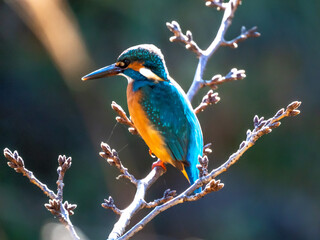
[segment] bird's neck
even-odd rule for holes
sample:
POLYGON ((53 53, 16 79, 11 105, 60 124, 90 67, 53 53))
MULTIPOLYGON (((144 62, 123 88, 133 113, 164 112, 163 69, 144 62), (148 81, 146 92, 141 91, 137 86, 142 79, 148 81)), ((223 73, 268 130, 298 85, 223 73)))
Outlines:
POLYGON ((132 82, 133 92, 138 91, 141 87, 146 86, 153 86, 163 81, 170 81, 168 77, 168 75, 166 71, 162 72, 160 70, 156 72, 157 73, 151 71, 150 68, 146 67, 143 69, 132 69, 130 68, 125 70, 123 74, 127 79, 129 84, 130 83, 132 82))
POLYGON ((147 78, 140 73, 136 71, 132 70, 127 70, 123 76, 125 76, 127 78, 129 86, 130 85, 133 92, 135 92, 139 90, 141 88, 145 86, 153 86, 157 84, 158 84, 158 82, 147 78))

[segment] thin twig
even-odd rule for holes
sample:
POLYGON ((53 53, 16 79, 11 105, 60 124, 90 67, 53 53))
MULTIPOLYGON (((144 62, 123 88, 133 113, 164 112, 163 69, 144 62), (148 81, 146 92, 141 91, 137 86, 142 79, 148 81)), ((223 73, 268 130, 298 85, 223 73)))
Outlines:
POLYGON ((117 152, 115 149, 111 149, 109 145, 103 142, 101 142, 101 144, 102 152, 99 153, 101 157, 105 158, 107 161, 111 166, 115 166, 120 171, 121 175, 118 176, 117 179, 122 178, 122 177, 127 179, 136 186, 138 185, 138 181, 133 175, 128 172, 128 169, 123 166, 121 162, 117 152))
POLYGON ((213 92, 214 89, 215 91, 218 87, 218 85, 223 84, 223 83, 237 80, 241 80, 246 77, 245 72, 245 70, 239 70, 235 68, 233 68, 226 76, 218 75, 214 75, 212 79, 207 81, 203 81, 203 85, 209 86, 211 89, 203 98, 199 106, 198 106, 193 110, 196 114, 202 111, 208 107, 210 105, 218 103, 220 101, 220 97, 219 97, 217 92, 213 92))
POLYGON ((169 38, 169 40, 172 42, 180 42, 184 44, 185 44, 186 49, 187 49, 193 52, 199 57, 203 54, 203 52, 198 46, 194 40, 193 42, 193 37, 191 31, 188 30, 184 35, 178 23, 179 22, 174 21, 170 22, 172 23, 167 22, 166 24, 169 30, 175 35, 169 38))
POLYGON ((113 101, 111 105, 112 109, 117 112, 119 116, 116 117, 116 121, 122 124, 129 126, 128 130, 131 134, 135 135, 139 135, 137 130, 134 125, 134 124, 130 118, 128 118, 125 112, 121 106, 119 105, 114 101, 113 101))
POLYGON ((172 199, 177 195, 175 190, 173 190, 167 189, 164 193, 163 197, 159 199, 157 199, 151 202, 146 202, 144 207, 147 208, 154 208, 162 204, 167 202, 172 199))
POLYGON ((57 183, 56 181, 57 187, 57 200, 63 201, 63 193, 64 181, 63 183, 64 176, 67 170, 71 167, 72 161, 71 157, 66 158, 66 156, 65 155, 61 156, 61 154, 58 158, 59 167, 57 168, 58 178, 57 183))
POLYGON ((116 206, 114 203, 114 201, 112 197, 110 195, 108 199, 104 199, 104 203, 101 204, 102 207, 106 209, 110 209, 115 213, 118 215, 121 215, 122 211, 118 208, 116 206))
POLYGON ((199 114, 197 113, 201 112, 205 109, 210 105, 218 103, 220 101, 220 97, 219 97, 217 92, 213 92, 213 90, 209 90, 208 92, 203 98, 200 104, 194 109, 194 113, 199 114))
POLYGON ((236 48, 238 47, 238 43, 243 41, 250 37, 258 37, 262 35, 258 32, 257 33, 257 28, 256 26, 251 28, 252 29, 247 30, 245 26, 242 26, 241 30, 241 34, 239 36, 232 40, 228 41, 224 40, 222 43, 222 46, 228 46, 232 48, 236 48))
POLYGON ((19 155, 17 151, 11 152, 8 148, 4 148, 4 156, 9 160, 7 163, 9 167, 14 169, 17 173, 21 173, 29 179, 31 183, 32 183, 42 190, 44 194, 50 198, 51 199, 56 199, 57 197, 55 193, 51 190, 48 188, 46 184, 44 184, 34 176, 33 172, 32 172, 25 168, 24 162, 22 158, 19 155))
POLYGON ((217 85, 223 84, 223 83, 232 81, 241 80, 245 78, 246 77, 245 70, 239 70, 236 68, 234 68, 230 70, 230 71, 227 75, 223 76, 219 74, 212 77, 212 79, 207 81, 204 81, 204 85, 208 86, 212 89, 217 89, 218 87, 217 85))
POLYGON ((8 161, 8 166, 14 169, 16 172, 21 173, 29 179, 31 183, 32 183, 41 189, 43 193, 49 197, 49 202, 44 205, 54 216, 58 217, 59 221, 68 229, 72 238, 76 240, 80 239, 76 232, 72 223, 69 217, 74 214, 73 210, 78 206, 75 204, 70 204, 66 200, 63 204, 63 189, 64 185, 63 180, 65 173, 71 166, 71 157, 67 158, 64 156, 59 156, 58 160, 59 166, 57 170, 58 174, 57 187, 57 195, 51 190, 48 187, 35 177, 33 173, 27 169, 25 167, 23 159, 19 155, 17 151, 11 152, 8 148, 4 148, 4 155, 8 161))

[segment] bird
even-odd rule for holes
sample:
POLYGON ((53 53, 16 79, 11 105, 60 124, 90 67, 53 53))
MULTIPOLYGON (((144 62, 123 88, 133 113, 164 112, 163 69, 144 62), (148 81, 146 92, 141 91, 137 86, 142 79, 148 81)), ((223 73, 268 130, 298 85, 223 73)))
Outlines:
MULTIPOLYGON (((127 90, 127 101, 129 113, 136 129, 150 150, 159 160, 152 165, 152 168, 160 166, 166 170, 165 164, 170 164, 180 170, 191 185, 199 178, 199 171, 197 167, 198 161, 198 157, 203 155, 203 136, 200 124, 185 93, 178 83, 170 76, 161 50, 152 44, 141 44, 129 48, 120 54, 115 63, 92 72, 82 78, 83 81, 119 75, 126 77, 128 81, 127 90)), ((202 190, 198 188, 194 193, 198 193, 202 190)))

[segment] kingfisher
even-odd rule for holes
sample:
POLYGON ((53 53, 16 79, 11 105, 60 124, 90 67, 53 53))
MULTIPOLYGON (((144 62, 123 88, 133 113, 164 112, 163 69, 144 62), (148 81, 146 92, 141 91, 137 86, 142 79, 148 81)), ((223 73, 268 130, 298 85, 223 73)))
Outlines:
MULTIPOLYGON (((198 163, 198 157, 203 155, 203 137, 200 124, 186 95, 178 83, 171 78, 167 69, 163 55, 160 49, 151 44, 141 44, 127 49, 120 55, 115 63, 97 70, 83 77, 82 81, 118 75, 126 77, 128 81, 127 92, 127 102, 130 115, 136 129, 151 151, 159 160, 151 166, 160 166, 166 170, 165 164, 169 163, 181 171, 191 185, 199 178, 199 171, 196 166, 198 163)), ((201 192, 201 189, 197 189, 195 193, 201 192)))

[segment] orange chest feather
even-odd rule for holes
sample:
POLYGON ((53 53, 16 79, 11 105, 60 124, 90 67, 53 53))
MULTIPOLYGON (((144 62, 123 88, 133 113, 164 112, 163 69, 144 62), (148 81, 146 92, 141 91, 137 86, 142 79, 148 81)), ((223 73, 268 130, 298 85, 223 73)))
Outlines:
POLYGON ((167 150, 167 148, 162 136, 159 133, 153 126, 142 107, 140 103, 143 94, 141 90, 134 92, 132 88, 132 82, 129 82, 127 89, 127 99, 129 112, 133 122, 136 128, 143 139, 153 153, 164 162, 173 163, 171 157, 167 150))

